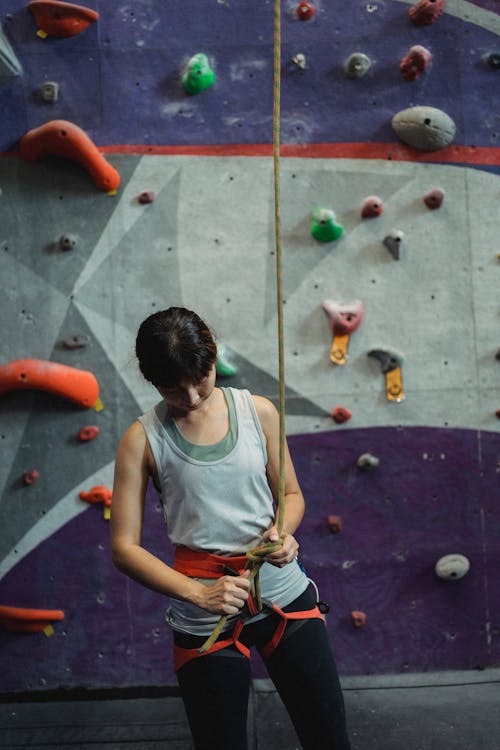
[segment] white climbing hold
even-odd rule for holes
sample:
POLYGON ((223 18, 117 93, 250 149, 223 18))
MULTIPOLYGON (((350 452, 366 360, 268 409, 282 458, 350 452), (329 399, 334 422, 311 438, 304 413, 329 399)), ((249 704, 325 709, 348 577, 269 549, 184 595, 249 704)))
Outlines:
POLYGON ((469 572, 470 564, 468 558, 460 554, 449 554, 439 559, 435 566, 436 575, 441 579, 446 580, 457 580, 465 576, 469 572))

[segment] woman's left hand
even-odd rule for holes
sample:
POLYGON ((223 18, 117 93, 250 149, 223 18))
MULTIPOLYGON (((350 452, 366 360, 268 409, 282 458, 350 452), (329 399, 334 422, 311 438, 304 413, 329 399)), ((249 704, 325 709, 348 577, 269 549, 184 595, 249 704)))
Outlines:
MULTIPOLYGON (((278 550, 265 556, 263 560, 278 567, 282 567, 294 561, 297 556, 299 545, 295 538, 291 534, 285 533, 281 534, 282 545, 278 550)), ((263 535, 263 543, 279 541, 280 537, 277 527, 273 525, 263 535)))

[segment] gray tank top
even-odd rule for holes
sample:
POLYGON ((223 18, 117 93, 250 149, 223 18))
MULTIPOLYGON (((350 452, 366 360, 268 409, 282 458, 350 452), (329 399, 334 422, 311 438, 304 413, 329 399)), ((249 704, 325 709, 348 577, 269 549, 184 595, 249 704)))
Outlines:
MULTIPOLYGON (((247 390, 231 389, 224 394, 228 403, 231 396, 235 407, 228 412, 237 425, 231 424, 228 436, 232 434, 235 439, 221 441, 230 449, 226 452, 215 447, 207 454, 213 456, 207 460, 200 457, 200 451, 183 437, 176 439, 172 422, 163 400, 140 418, 155 461, 168 536, 172 544, 222 555, 234 555, 241 554, 260 543, 262 534, 272 524, 274 517, 274 502, 266 477, 267 452, 265 440, 251 395, 247 390)), ((264 600, 282 607, 290 603, 307 588, 308 580, 296 561, 281 568, 264 563, 260 573, 262 595, 264 600)), ((209 634, 219 618, 192 604, 172 599, 167 616, 172 628, 199 635, 209 634)), ((214 580, 203 580, 210 585, 214 580)))

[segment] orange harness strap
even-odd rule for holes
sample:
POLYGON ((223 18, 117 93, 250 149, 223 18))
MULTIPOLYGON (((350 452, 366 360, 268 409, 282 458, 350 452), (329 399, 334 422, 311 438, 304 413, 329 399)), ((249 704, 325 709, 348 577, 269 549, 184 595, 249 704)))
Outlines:
POLYGON ((235 646, 240 653, 248 659, 250 658, 250 650, 244 644, 239 641, 239 636, 244 626, 243 621, 238 620, 232 634, 229 638, 217 641, 205 652, 200 652, 199 648, 195 648, 189 649, 180 647, 174 644, 174 671, 178 671, 183 665, 194 659, 208 655, 231 646, 235 646))
POLYGON ((309 610, 289 612, 285 612, 273 603, 272 610, 279 615, 281 619, 270 641, 260 649, 261 656, 265 661, 269 659, 281 641, 286 628, 287 622, 289 620, 316 619, 320 619, 325 623, 325 618, 317 606, 309 610))
MULTIPOLYGON (((190 577, 211 578, 219 578, 226 574, 235 575, 241 574, 248 564, 246 555, 230 557, 216 555, 202 551, 193 550, 180 546, 176 547, 173 565, 174 569, 190 577)), ((174 644, 174 670, 178 671, 183 665, 196 658, 215 653, 233 645, 245 658, 250 658, 250 650, 238 639, 245 624, 240 618, 236 623, 232 636, 216 641, 207 651, 200 653, 198 648, 187 649, 174 644)), ((315 619, 326 620, 317 606, 309 610, 293 612, 285 612, 274 604, 269 609, 279 615, 281 619, 270 641, 260 649, 261 656, 267 661, 279 644, 285 631, 288 620, 315 619)), ((250 614, 258 613, 253 600, 250 595, 247 604, 250 614)))

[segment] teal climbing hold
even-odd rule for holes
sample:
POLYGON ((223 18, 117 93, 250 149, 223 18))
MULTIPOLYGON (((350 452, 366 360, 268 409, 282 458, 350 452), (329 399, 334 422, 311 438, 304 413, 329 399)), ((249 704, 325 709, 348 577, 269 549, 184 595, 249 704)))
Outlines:
POLYGON ((14 52, 1 26, 0 27, 0 79, 5 78, 10 78, 18 76, 22 71, 21 65, 14 52))
POLYGON ((329 242, 334 241, 340 238, 343 232, 343 227, 336 222, 336 217, 333 210, 324 208, 317 208, 313 210, 312 215, 310 228, 312 236, 317 240, 321 242, 329 242))
POLYGON ((187 94, 192 95, 197 94, 213 85, 216 77, 215 73, 210 66, 207 56, 203 53, 196 53, 188 62, 185 71, 182 77, 182 84, 187 94))
POLYGON ((233 376, 237 374, 237 370, 235 366, 230 363, 226 357, 226 347, 220 341, 217 345, 216 374, 220 376, 225 377, 233 376))

